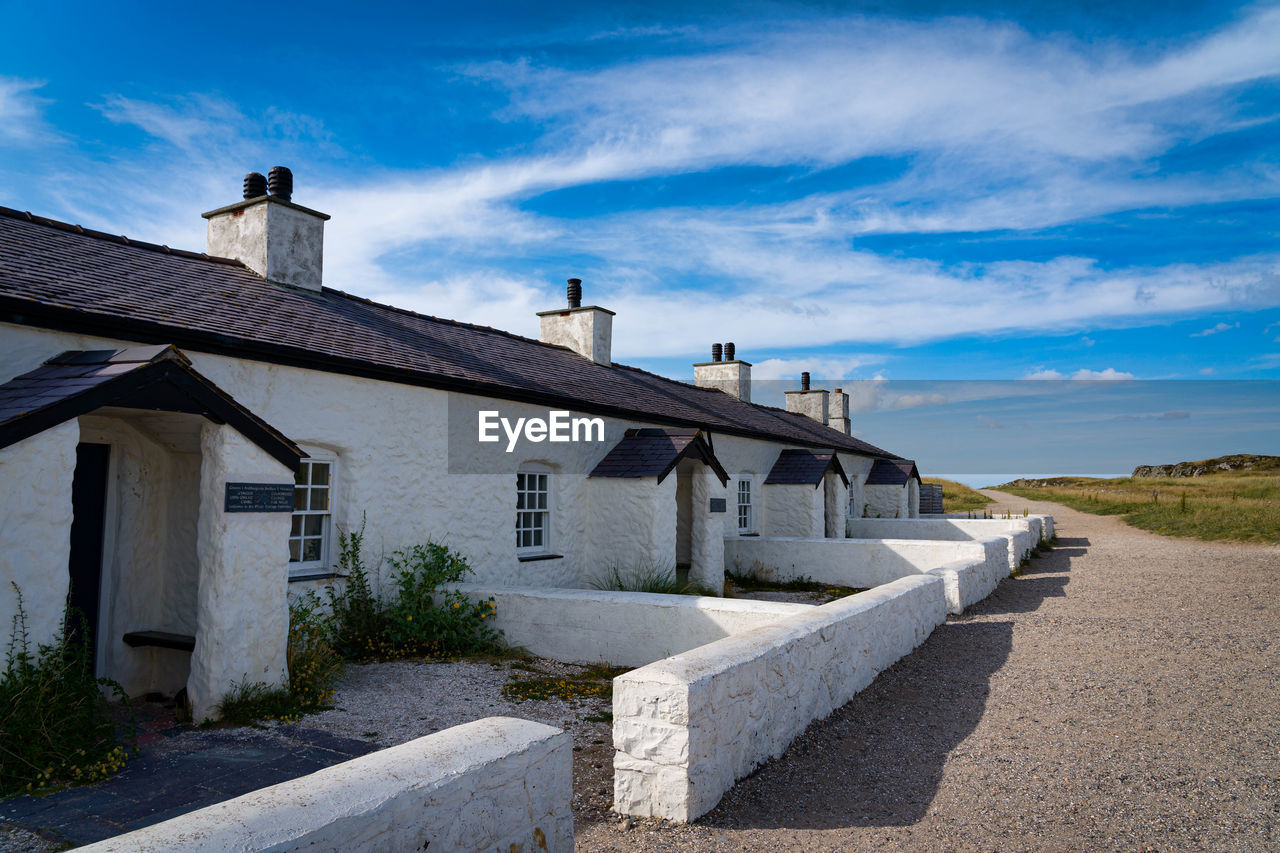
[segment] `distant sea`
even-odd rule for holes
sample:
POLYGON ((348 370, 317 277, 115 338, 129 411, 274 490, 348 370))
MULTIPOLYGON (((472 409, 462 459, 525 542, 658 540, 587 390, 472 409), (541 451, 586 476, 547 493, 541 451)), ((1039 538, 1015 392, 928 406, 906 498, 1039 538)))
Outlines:
MULTIPOLYGON (((965 474, 937 474, 936 476, 957 482, 976 489, 1000 485, 1016 479, 1042 479, 1061 476, 1075 476, 1097 478, 1113 478, 1129 476, 1131 472, 1117 473, 1076 473, 1064 474, 1060 472, 1056 473, 965 474)), ((932 476, 932 472, 922 471, 923 476, 932 476)))

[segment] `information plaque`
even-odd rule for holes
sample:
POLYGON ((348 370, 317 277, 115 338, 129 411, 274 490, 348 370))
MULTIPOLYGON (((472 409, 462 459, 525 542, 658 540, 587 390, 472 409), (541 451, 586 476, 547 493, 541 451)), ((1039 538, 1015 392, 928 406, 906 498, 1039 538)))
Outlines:
POLYGON ((288 484, 239 483, 227 482, 226 486, 224 512, 292 512, 294 503, 294 485, 288 484))
POLYGON ((725 513, 727 510, 727 503, 725 498, 710 498, 710 513, 725 513))

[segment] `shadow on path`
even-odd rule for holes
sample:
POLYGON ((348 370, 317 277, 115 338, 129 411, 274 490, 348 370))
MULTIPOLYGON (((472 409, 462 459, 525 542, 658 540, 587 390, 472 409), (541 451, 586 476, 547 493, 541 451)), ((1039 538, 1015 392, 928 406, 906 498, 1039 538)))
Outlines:
POLYGON ((974 731, 985 711, 991 676, 1003 666, 1012 648, 1014 622, 984 619, 988 615, 1034 612, 1046 598, 1064 595, 1072 558, 1083 555, 1088 539, 1062 539, 1055 550, 1036 558, 1020 578, 1003 582, 992 596, 972 608, 969 614, 939 627, 921 647, 878 676, 872 685, 827 719, 815 723, 780 757, 741 782, 699 823, 713 827, 819 829, 910 826, 922 820, 935 797, 948 755, 974 731))

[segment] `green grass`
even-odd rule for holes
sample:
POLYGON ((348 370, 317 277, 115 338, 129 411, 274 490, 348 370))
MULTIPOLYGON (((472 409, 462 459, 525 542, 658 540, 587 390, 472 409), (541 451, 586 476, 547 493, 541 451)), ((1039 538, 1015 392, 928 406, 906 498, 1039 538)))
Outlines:
POLYGON ((978 510, 993 502, 991 499, 960 483, 936 477, 923 477, 923 482, 927 484, 934 484, 943 486, 943 513, 959 513, 978 510))
POLYGON ((1130 478, 1099 479, 1078 477, 1056 477, 1036 486, 1003 486, 1000 490, 1026 499, 1054 501, 1081 511, 1105 515, 1117 515, 1133 526, 1162 534, 1210 541, 1220 540, 1280 543, 1280 472, 1263 470, 1214 474, 1191 478, 1130 478))
POLYGON ((718 595, 717 591, 711 590, 698 583, 678 580, 674 569, 655 565, 645 565, 634 567, 624 567, 613 565, 591 581, 591 586, 597 590, 642 592, 656 594, 672 594, 702 596, 718 595))
POLYGON ((571 675, 543 675, 527 678, 513 678, 501 689, 501 695, 508 700, 519 702, 534 700, 558 699, 572 702, 595 698, 612 699, 612 678, 629 671, 628 668, 600 664, 571 675))

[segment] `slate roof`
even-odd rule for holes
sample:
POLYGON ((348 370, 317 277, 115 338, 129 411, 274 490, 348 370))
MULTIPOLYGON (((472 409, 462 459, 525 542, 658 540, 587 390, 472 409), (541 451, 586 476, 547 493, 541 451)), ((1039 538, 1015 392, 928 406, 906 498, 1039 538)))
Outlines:
POLYGON ((890 460, 878 459, 873 465, 865 482, 866 485, 906 485, 911 477, 920 480, 920 476, 914 462, 910 460, 890 460))
POLYGON ((728 476, 700 432, 646 428, 628 430, 623 437, 596 466, 588 476, 593 477, 642 478, 653 476, 661 482, 683 458, 696 458, 711 466, 723 483, 727 483, 728 476))
POLYGON ((228 423, 294 471, 304 454, 294 444, 193 369, 185 355, 169 344, 117 350, 64 352, 46 361, 43 365, 0 386, 0 447, 9 446, 58 424, 104 406, 112 406, 200 414, 218 423, 228 423))
POLYGON ((592 413, 717 431, 886 458, 900 457, 799 415, 742 401, 718 390, 698 388, 625 365, 603 367, 568 350, 495 329, 416 314, 328 288, 315 292, 269 283, 237 261, 143 243, 0 207, 0 320, 147 343, 172 343, 186 349, 522 401, 592 413))
POLYGON ((833 468, 847 486, 848 478, 839 462, 835 453, 793 449, 782 450, 763 484, 816 485, 821 483, 826 472, 833 468))

